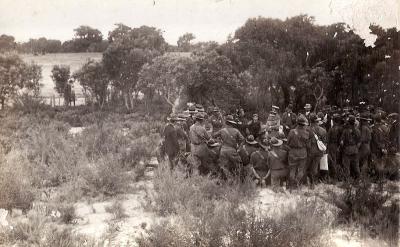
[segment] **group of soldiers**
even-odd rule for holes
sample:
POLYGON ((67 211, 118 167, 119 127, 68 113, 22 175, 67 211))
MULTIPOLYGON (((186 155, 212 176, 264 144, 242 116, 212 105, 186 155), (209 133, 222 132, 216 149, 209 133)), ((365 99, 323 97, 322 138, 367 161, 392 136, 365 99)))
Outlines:
POLYGON ((207 113, 202 105, 197 104, 189 105, 189 109, 179 114, 171 114, 162 132, 163 140, 161 147, 161 157, 167 155, 171 170, 179 163, 185 164, 190 174, 195 168, 201 174, 214 176, 225 179, 251 177, 258 184, 262 186, 267 185, 278 187, 286 183, 287 188, 296 188, 303 184, 309 184, 310 188, 314 188, 315 184, 321 181, 334 183, 340 180, 349 179, 359 181, 362 177, 374 174, 381 178, 385 176, 398 176, 398 158, 400 129, 399 128, 399 115, 395 113, 387 115, 382 109, 377 109, 361 101, 358 106, 341 108, 325 106, 321 112, 312 111, 312 104, 305 104, 304 109, 301 113, 294 113, 292 104, 289 104, 281 115, 277 106, 273 106, 267 117, 265 124, 260 121, 257 113, 252 114, 249 120, 243 109, 239 109, 233 114, 224 115, 217 106, 210 108, 207 113), (388 160, 394 160, 394 169, 386 169, 388 160))

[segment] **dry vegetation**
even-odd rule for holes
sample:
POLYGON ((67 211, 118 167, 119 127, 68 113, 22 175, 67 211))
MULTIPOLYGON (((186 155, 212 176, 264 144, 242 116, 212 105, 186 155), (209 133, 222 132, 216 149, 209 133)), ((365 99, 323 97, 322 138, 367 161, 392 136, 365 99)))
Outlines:
MULTIPOLYGON (((113 201, 104 210, 111 215, 110 227, 117 229, 118 223, 129 217, 122 203, 118 201, 119 196, 133 189, 129 186, 144 175, 143 163, 155 155, 162 123, 138 114, 122 114, 106 112, 86 112, 86 109, 75 108, 74 110, 57 112, 53 109, 31 113, 15 112, 1 117, 0 128, 0 206, 13 212, 20 208, 21 212, 11 216, 11 227, 0 227, 0 246, 95 246, 103 243, 106 238, 92 240, 73 231, 78 218, 73 203, 84 200, 108 200, 113 201), (73 135, 69 132, 71 125, 85 127, 81 133, 73 135)), ((357 227, 371 237, 385 240, 389 247, 398 244, 399 214, 399 204, 393 195, 398 193, 398 186, 387 184, 380 186, 369 183, 357 185, 345 184, 343 189, 325 192, 322 197, 330 206, 312 197, 306 197, 296 202, 296 207, 286 207, 281 216, 261 214, 254 202, 258 192, 251 181, 247 180, 243 183, 232 181, 222 181, 197 175, 186 178, 185 173, 179 169, 172 172, 162 166, 154 172, 153 183, 154 187, 148 192, 146 209, 155 213, 160 220, 146 228, 148 233, 136 240, 141 247, 165 246, 327 246, 326 233, 340 226, 357 227), (331 212, 332 204, 336 210, 331 212)))

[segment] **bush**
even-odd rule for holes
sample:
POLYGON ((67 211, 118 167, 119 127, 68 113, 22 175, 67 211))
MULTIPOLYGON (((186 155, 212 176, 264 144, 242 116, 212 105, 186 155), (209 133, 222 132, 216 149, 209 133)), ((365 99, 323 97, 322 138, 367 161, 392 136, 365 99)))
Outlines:
POLYGON ((13 229, 8 229, 0 232, 0 245, 9 246, 13 246, 30 247, 34 246, 49 247, 81 247, 85 246, 89 247, 102 246, 101 241, 97 243, 90 239, 72 233, 72 229, 68 227, 67 228, 58 226, 50 222, 47 218, 38 216, 31 216, 25 221, 19 222, 13 225, 13 229))
POLYGON ((248 246, 276 246, 280 247, 295 246, 321 246, 322 241, 321 236, 329 227, 332 219, 327 216, 325 206, 313 200, 298 203, 296 208, 289 208, 286 214, 279 218, 274 218, 256 214, 255 206, 247 204, 254 195, 255 190, 251 183, 239 184, 225 182, 211 179, 206 177, 194 176, 186 179, 176 171, 171 172, 167 170, 159 169, 156 173, 154 180, 154 186, 156 193, 153 197, 155 204, 154 210, 164 216, 171 215, 172 217, 154 225, 148 232, 148 236, 137 239, 140 247, 167 246, 233 246, 237 247, 248 246))
POLYGON ((4 156, 0 155, 0 208, 4 208, 8 209, 17 208, 24 210, 29 209, 34 199, 34 195, 33 190, 31 187, 31 179, 30 175, 28 171, 28 163, 23 160, 16 152, 12 153, 13 158, 9 157, 7 161, 4 156))
POLYGON ((393 195, 399 191, 397 187, 394 192, 387 188, 385 192, 367 180, 355 186, 346 183, 345 191, 341 196, 329 191, 329 200, 340 209, 338 220, 339 223, 344 224, 354 224, 357 226, 361 227, 361 230, 367 232, 372 237, 377 237, 386 241, 391 246, 397 246, 399 240, 398 231, 400 226, 399 223, 399 217, 400 212, 399 207, 399 202, 393 199, 393 195))

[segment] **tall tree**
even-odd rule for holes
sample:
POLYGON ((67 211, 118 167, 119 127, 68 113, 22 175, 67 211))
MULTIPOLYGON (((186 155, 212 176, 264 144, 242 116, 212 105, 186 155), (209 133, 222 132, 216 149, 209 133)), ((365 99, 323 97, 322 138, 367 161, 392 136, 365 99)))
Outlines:
POLYGON ((103 54, 103 61, 104 67, 111 81, 113 87, 123 95, 125 107, 129 110, 131 110, 134 104, 133 103, 139 92, 137 86, 138 74, 144 64, 151 61, 155 57, 163 53, 166 47, 166 43, 163 38, 160 30, 152 27, 144 26, 131 29, 126 26, 118 25, 114 31, 110 32, 109 40, 113 40, 103 54))
POLYGON ((109 84, 109 81, 106 74, 102 63, 100 62, 95 62, 94 60, 90 60, 83 65, 80 69, 73 74, 73 78, 79 82, 83 89, 85 94, 94 99, 99 105, 102 108, 106 102, 107 98, 107 88, 109 84))
POLYGON ((54 65, 51 72, 51 77, 55 84, 55 89, 59 95, 64 97, 64 105, 68 105, 70 102, 72 94, 71 93, 71 86, 72 86, 69 80, 70 78, 70 68, 69 66, 61 65, 54 65))
POLYGON ((39 81, 41 78, 41 67, 35 64, 28 64, 24 62, 16 55, 0 55, 0 102, 3 110, 5 104, 7 100, 11 99, 15 96, 17 96, 19 91, 25 89, 32 92, 37 95, 39 91, 40 87, 39 81))
POLYGON ((185 34, 179 37, 177 42, 178 48, 180 51, 185 52, 189 52, 191 49, 191 41, 195 39, 195 36, 191 33, 185 33, 185 34))

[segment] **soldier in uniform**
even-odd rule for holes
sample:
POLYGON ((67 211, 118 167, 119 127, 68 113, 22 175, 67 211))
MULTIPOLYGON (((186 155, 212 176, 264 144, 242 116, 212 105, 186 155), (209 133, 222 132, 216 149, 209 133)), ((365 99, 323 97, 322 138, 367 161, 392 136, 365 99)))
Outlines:
POLYGON ((167 154, 169 162, 170 169, 172 170, 176 165, 177 160, 176 159, 180 149, 178 137, 178 133, 177 128, 173 124, 177 121, 177 117, 174 115, 169 115, 171 116, 167 119, 168 121, 163 130, 162 136, 164 137, 164 145, 163 149, 166 154, 167 154))
POLYGON ((219 160, 219 164, 223 172, 223 177, 228 178, 234 176, 239 176, 242 169, 242 164, 241 159, 237 151, 239 147, 244 141, 245 139, 238 129, 234 127, 236 123, 234 120, 232 115, 228 115, 226 118, 226 123, 224 127, 212 136, 222 139, 222 145, 219 160))
POLYGON ((384 157, 387 153, 387 141, 386 136, 385 129, 382 122, 380 114, 375 114, 374 117, 374 125, 372 128, 371 149, 371 156, 375 169, 378 173, 380 176, 383 171, 385 165, 384 162, 384 157))
POLYGON ((218 167, 218 161, 220 149, 220 144, 216 141, 214 139, 210 139, 207 143, 208 150, 206 148, 205 153, 202 161, 202 165, 199 168, 199 174, 203 175, 207 175, 216 176, 219 174, 218 167))
POLYGON ((249 163, 251 154, 259 149, 259 145, 257 141, 256 142, 253 135, 249 135, 246 139, 246 142, 242 145, 240 147, 238 153, 239 151, 239 157, 240 155, 243 165, 243 166, 247 166, 249 163))
POLYGON ((251 172, 251 174, 255 179, 257 184, 262 186, 266 184, 266 179, 267 179, 269 175, 268 154, 268 149, 266 145, 268 144, 266 139, 264 139, 261 144, 260 142, 261 149, 258 150, 252 153, 250 157, 249 167, 251 172))
POLYGON ((291 104, 289 104, 286 109, 282 116, 282 120, 281 120, 283 127, 283 129, 286 136, 288 134, 290 130, 294 128, 296 124, 296 121, 297 117, 295 113, 293 113, 292 108, 293 110, 293 105, 291 104))
POLYGON ((195 167, 190 167, 190 172, 194 169, 192 168, 197 168, 201 166, 202 162, 203 159, 207 149, 207 143, 210 139, 211 137, 207 132, 203 124, 204 118, 203 114, 198 112, 195 116, 195 123, 190 127, 189 136, 191 143, 191 149, 192 165, 195 167))
POLYGON ((304 177, 306 170, 307 159, 307 155, 309 147, 310 137, 310 133, 307 128, 308 121, 304 115, 300 114, 297 119, 297 125, 295 129, 290 130, 289 135, 288 133, 287 143, 290 149, 288 155, 290 187, 296 186, 297 187, 304 177))
POLYGON ((261 122, 259 120, 258 115, 256 112, 254 115, 253 113, 253 118, 249 123, 248 121, 246 132, 247 135, 253 135, 255 139, 257 139, 260 133, 261 129, 261 122))
POLYGON ((361 135, 359 130, 355 126, 355 120, 356 120, 354 115, 349 115, 347 123, 344 129, 340 139, 340 143, 343 148, 342 160, 345 173, 345 178, 350 178, 351 173, 352 171, 354 179, 358 179, 360 174, 359 161, 359 148, 361 144, 361 135))
POLYGON ((325 129, 317 124, 322 120, 314 113, 310 113, 310 124, 309 128, 311 136, 310 139, 310 148, 308 154, 308 175, 310 179, 310 188, 313 190, 319 174, 320 161, 324 153, 324 152, 319 149, 317 142, 318 140, 322 141, 326 146, 327 142, 327 134, 325 129))
POLYGON ((371 153, 370 145, 372 137, 372 132, 369 123, 372 120, 368 118, 368 114, 364 113, 360 116, 360 127, 361 141, 361 145, 359 151, 359 156, 360 168, 363 174, 366 174, 367 170, 368 170, 370 157, 371 153))
POLYGON ((310 119, 309 118, 311 111, 311 104, 307 103, 306 103, 304 107, 305 111, 304 115, 307 119, 309 121, 310 119))
POLYGON ((338 168, 339 164, 341 163, 339 157, 340 159, 340 140, 343 128, 342 128, 340 115, 338 113, 334 113, 332 117, 333 122, 333 126, 329 129, 327 137, 327 141, 328 143, 327 148, 328 152, 329 168, 330 176, 333 180, 335 183, 338 178, 337 176, 338 168))
POLYGON ((212 126, 212 132, 214 133, 220 130, 223 126, 223 118, 220 112, 218 107, 214 107, 212 110, 212 114, 209 119, 210 122, 212 126))
POLYGON ((288 163, 288 151, 283 148, 282 147, 283 141, 273 137, 269 142, 271 147, 271 149, 268 156, 268 163, 270 168, 271 182, 271 186, 274 188, 281 186, 283 182, 287 180, 289 174, 288 163))

